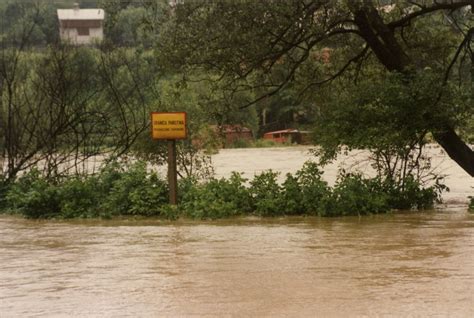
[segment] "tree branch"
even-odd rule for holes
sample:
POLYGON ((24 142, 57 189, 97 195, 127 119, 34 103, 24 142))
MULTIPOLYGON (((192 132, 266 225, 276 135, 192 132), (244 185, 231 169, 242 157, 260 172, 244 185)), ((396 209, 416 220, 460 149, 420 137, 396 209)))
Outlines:
POLYGON ((407 25, 410 21, 420 16, 433 12, 441 10, 455 10, 469 5, 473 5, 472 0, 465 0, 463 1, 447 3, 436 3, 430 7, 426 7, 426 6, 419 10, 408 14, 399 20, 388 23, 387 26, 393 30, 393 29, 407 25))
POLYGON ((363 58, 369 50, 369 46, 365 46, 364 49, 355 56, 347 61, 341 69, 326 79, 318 82, 315 82, 311 83, 304 88, 300 93, 300 95, 304 94, 309 88, 322 85, 332 81, 343 74, 351 64, 356 62, 363 58))
POLYGON ((471 28, 467 33, 464 39, 459 46, 456 51, 454 56, 446 70, 445 75, 443 80, 443 84, 444 86, 447 82, 449 77, 449 74, 452 68, 456 62, 462 50, 469 42, 474 35, 474 28, 471 28))

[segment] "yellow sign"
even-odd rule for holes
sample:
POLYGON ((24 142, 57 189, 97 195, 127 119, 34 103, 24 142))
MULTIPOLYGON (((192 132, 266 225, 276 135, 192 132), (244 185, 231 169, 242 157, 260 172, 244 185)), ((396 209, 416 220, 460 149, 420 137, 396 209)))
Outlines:
POLYGON ((187 135, 186 124, 186 112, 151 112, 152 128, 152 139, 186 139, 187 135))

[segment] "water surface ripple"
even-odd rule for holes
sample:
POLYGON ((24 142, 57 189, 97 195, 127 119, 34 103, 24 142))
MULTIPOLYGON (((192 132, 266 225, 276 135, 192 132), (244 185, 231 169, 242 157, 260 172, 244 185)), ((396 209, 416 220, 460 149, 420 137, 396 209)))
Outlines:
POLYGON ((435 212, 411 213, 359 218, 322 219, 317 218, 245 219, 205 222, 113 221, 52 222, 32 221, 11 217, 0 217, 0 317, 59 317, 70 316, 93 317, 221 316, 366 317, 418 316, 443 317, 474 317, 474 215, 467 213, 465 207, 435 212))

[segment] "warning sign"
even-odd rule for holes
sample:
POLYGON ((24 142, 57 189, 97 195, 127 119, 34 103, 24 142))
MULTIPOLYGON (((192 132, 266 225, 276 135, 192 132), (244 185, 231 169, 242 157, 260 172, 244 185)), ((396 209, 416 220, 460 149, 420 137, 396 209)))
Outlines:
POLYGON ((186 124, 186 112, 151 112, 152 128, 152 139, 186 139, 187 135, 186 124))

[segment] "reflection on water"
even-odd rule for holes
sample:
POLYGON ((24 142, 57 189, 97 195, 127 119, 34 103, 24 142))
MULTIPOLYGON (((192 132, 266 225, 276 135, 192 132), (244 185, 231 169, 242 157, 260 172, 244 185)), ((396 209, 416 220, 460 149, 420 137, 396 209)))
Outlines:
POLYGON ((122 221, 38 222, 9 217, 0 217, 0 317, 51 316, 124 316, 143 317, 196 315, 213 316, 437 316, 474 317, 474 215, 466 213, 464 207, 457 210, 357 218, 324 219, 314 218, 266 219, 242 219, 200 223, 190 222, 165 223, 158 221, 122 221))

